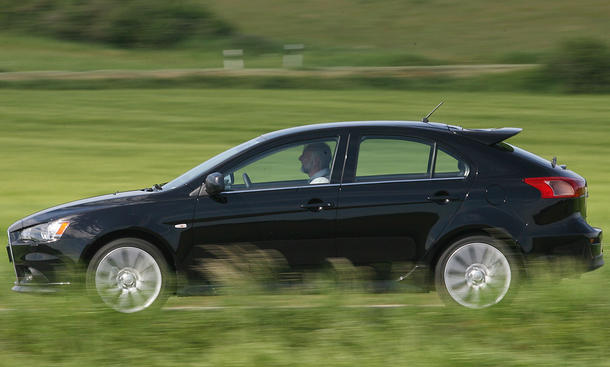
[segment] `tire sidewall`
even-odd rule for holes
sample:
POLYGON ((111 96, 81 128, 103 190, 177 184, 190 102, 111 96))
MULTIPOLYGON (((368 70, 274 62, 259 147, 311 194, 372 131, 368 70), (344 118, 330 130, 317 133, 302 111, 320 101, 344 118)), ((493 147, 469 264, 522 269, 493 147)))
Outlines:
MULTIPOLYGON (((130 247, 137 248, 146 252, 154 259, 160 269, 162 282, 158 296, 147 308, 135 312, 141 312, 154 309, 159 309, 165 302, 169 296, 171 286, 173 279, 167 262, 162 254, 155 246, 144 240, 137 238, 119 238, 108 243, 99 249, 91 259, 87 268, 86 275, 86 286, 88 294, 94 299, 105 306, 114 310, 111 306, 106 304, 98 293, 95 278, 97 268, 104 257, 112 251, 124 247, 130 247)), ((123 311, 116 310, 118 313, 123 311)))
POLYGON ((498 304, 507 304, 512 299, 518 288, 521 273, 518 259, 516 255, 516 251, 502 241, 488 236, 480 235, 476 235, 462 238, 456 241, 445 250, 444 250, 435 267, 435 286, 438 294, 445 304, 449 305, 462 307, 468 309, 482 309, 492 307, 498 304), (492 246, 501 252, 508 262, 511 273, 511 279, 508 290, 504 296, 499 302, 480 308, 472 308, 462 305, 451 296, 445 285, 444 272, 446 265, 450 257, 460 248, 473 243, 483 243, 492 246))

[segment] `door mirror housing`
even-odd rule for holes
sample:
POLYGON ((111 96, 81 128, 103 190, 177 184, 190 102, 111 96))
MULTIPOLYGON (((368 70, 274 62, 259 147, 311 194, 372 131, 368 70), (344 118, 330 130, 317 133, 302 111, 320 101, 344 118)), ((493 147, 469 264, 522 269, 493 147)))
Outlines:
POLYGON ((205 180, 204 187, 205 185, 205 190, 209 195, 213 196, 218 194, 225 190, 224 175, 219 172, 215 172, 208 175, 205 180))

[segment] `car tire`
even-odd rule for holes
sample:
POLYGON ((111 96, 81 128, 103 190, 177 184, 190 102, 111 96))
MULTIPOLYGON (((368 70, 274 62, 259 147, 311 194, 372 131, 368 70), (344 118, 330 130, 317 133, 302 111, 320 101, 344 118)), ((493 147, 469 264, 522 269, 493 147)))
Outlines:
POLYGON ((168 298, 171 281, 170 271, 168 265, 160 251, 154 246, 148 242, 138 238, 122 238, 110 242, 97 251, 89 263, 86 279, 87 287, 90 293, 114 310, 124 313, 133 313, 149 309, 160 308, 168 298))
POLYGON ((487 236, 470 236, 456 241, 446 249, 440 257, 435 269, 435 283, 437 292, 443 301, 450 306, 458 304, 467 308, 478 309, 489 307, 501 302, 506 302, 516 291, 519 279, 519 271, 518 262, 513 253, 503 242, 487 236))

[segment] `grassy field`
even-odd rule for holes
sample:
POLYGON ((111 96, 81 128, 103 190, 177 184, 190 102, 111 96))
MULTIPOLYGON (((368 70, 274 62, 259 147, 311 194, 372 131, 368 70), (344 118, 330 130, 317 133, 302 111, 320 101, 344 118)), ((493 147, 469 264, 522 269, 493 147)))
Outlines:
POLYGON ((239 34, 228 38, 192 40, 167 50, 124 49, 1 32, 0 71, 129 69, 206 68, 222 67, 222 49, 244 49, 244 59, 247 68, 276 68, 282 65, 283 45, 287 43, 305 44, 304 68, 336 66, 384 66, 501 63, 542 63, 546 54, 564 40, 580 37, 589 37, 606 41, 610 28, 607 16, 610 12, 609 2, 602 0, 587 0, 579 2, 564 0, 531 2, 524 0, 516 0, 500 4, 481 0, 454 2, 443 0, 413 0, 407 1, 389 0, 286 1, 280 2, 269 0, 199 0, 235 26, 239 34))
POLYGON ((274 39, 284 39, 313 46, 337 47, 341 46, 355 49, 397 50, 431 59, 479 63, 519 61, 525 59, 534 60, 563 39, 584 36, 602 38, 610 32, 607 16, 610 12, 610 6, 607 1, 593 0, 577 3, 567 0, 533 2, 525 0, 518 0, 500 3, 481 0, 471 0, 458 2, 443 0, 339 0, 330 2, 321 0, 301 1, 293 0, 278 2, 271 0, 200 0, 225 19, 236 25, 246 33, 251 33, 274 39))
MULTIPOLYGON (((170 299, 169 307, 197 306, 226 307, 195 311, 169 310, 127 317, 104 311, 81 296, 44 297, 15 294, 9 290, 14 278, 9 262, 0 260, 0 350, 4 351, 0 365, 81 366, 86 365, 181 366, 343 366, 366 365, 477 366, 605 366, 610 355, 605 342, 610 336, 610 266, 560 284, 544 278, 524 287, 512 304, 478 312, 441 307, 435 294, 370 294, 321 286, 312 292, 293 291, 273 295, 231 294, 220 297, 170 299), (358 308, 353 305, 408 304, 398 308, 358 308)), ((137 189, 171 179, 207 158, 235 144, 271 130, 307 123, 372 119, 418 120, 443 99, 447 101, 432 119, 471 128, 513 126, 525 129, 510 142, 550 159, 555 154, 560 163, 588 178, 590 193, 588 203, 589 223, 606 229, 610 228, 610 169, 607 161, 610 156, 607 96, 552 96, 535 94, 383 91, 362 89, 349 91, 206 89, 65 91, 4 90, 0 90, 0 166, 3 182, 0 198, 0 232, 12 222, 37 210, 71 200, 121 190, 137 189)))

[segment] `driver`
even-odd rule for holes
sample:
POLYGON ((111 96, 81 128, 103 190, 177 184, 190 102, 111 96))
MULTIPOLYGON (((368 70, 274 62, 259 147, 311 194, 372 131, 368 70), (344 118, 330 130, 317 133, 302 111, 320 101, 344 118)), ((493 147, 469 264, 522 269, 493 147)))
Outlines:
POLYGON ((325 184, 330 182, 330 173, 331 151, 329 147, 326 143, 319 142, 306 145, 299 159, 302 164, 301 171, 309 175, 309 184, 325 184))

